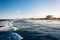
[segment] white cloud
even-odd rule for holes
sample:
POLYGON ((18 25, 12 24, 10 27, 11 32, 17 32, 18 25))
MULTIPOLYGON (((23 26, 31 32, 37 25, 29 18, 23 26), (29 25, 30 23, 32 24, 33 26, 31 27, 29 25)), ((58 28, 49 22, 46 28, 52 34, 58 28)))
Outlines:
POLYGON ((21 13, 21 11, 19 10, 17 10, 16 13, 21 13))

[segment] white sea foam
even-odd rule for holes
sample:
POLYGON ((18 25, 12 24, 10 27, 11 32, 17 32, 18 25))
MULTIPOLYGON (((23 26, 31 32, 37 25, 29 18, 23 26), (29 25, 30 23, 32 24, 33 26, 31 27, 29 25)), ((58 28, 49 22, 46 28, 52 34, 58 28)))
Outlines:
POLYGON ((1 23, 0 21, 0 26, 4 26, 0 28, 0 31, 8 31, 13 29, 16 30, 18 29, 12 26, 14 25, 12 23, 14 22, 7 21, 2 21, 1 23))

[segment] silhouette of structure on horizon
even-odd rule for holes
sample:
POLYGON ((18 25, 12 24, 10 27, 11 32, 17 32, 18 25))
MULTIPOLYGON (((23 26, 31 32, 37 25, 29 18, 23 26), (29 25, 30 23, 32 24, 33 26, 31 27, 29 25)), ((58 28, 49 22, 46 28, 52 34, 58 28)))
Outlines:
POLYGON ((44 18, 24 18, 22 19, 31 20, 60 20, 60 18, 57 18, 52 15, 48 15, 44 18))

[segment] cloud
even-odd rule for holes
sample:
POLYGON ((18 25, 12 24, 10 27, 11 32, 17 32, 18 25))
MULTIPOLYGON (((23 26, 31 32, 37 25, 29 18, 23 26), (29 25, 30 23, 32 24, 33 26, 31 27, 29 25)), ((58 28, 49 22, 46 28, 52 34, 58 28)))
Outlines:
POLYGON ((16 13, 21 13, 21 11, 19 10, 17 10, 16 13))

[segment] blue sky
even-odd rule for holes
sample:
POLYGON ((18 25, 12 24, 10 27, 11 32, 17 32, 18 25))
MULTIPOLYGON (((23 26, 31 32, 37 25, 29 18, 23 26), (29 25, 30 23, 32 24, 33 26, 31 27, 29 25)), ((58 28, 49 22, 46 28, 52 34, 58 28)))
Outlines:
POLYGON ((52 15, 56 17, 60 17, 60 0, 0 0, 0 18, 29 18, 31 17, 34 18, 32 17, 37 18, 45 17, 47 15, 52 15))

